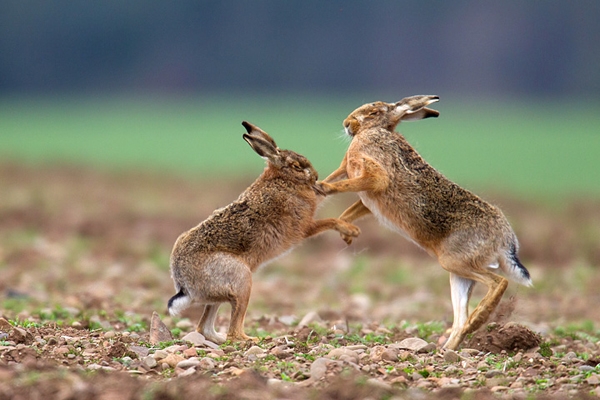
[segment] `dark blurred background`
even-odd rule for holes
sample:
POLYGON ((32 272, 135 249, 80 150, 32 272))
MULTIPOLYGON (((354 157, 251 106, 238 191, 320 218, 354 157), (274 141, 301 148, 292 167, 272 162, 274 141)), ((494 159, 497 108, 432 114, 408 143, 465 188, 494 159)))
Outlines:
POLYGON ((125 1, 4 1, 0 1, 0 94, 28 94, 106 92, 200 93, 226 91, 297 92, 312 94, 354 92, 385 92, 406 94, 430 92, 485 96, 581 96, 598 98, 600 90, 600 0, 564 1, 296 1, 263 0, 253 1, 213 1, 181 0, 176 2, 131 0, 125 1))

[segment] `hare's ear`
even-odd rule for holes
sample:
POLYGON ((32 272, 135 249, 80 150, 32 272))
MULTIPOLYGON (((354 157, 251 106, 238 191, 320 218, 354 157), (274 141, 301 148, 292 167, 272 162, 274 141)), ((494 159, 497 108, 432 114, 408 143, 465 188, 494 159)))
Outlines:
POLYGON ((418 95, 405 98, 395 104, 397 110, 401 115, 399 120, 408 121, 413 121, 431 117, 435 117, 439 116, 439 111, 425 107, 430 104, 439 101, 439 96, 431 95, 418 95))
POLYGON ((246 130, 248 134, 249 135, 255 137, 259 137, 271 143, 273 147, 277 148, 277 146, 275 142, 270 135, 269 135, 257 126, 253 125, 246 121, 243 121, 242 124, 246 130))
POLYGON ((244 134, 243 137, 245 141, 249 144, 258 155, 265 159, 266 159, 275 164, 277 164, 280 158, 278 148, 271 143, 271 142, 260 137, 249 135, 251 134, 244 134))
POLYGON ((403 121, 414 121, 427 118, 434 117, 438 117, 440 113, 436 110, 425 107, 423 107, 423 108, 415 112, 411 113, 407 113, 400 119, 403 121))

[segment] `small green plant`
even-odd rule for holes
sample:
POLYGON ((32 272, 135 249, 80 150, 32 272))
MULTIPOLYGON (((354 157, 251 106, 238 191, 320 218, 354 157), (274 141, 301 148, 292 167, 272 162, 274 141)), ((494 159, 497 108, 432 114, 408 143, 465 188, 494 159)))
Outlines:
POLYGON ((181 335, 182 331, 181 329, 176 327, 176 328, 171 329, 171 333, 173 336, 174 337, 179 337, 181 335))
POLYGON ((281 380, 285 382, 290 382, 294 381, 284 372, 281 372, 281 380))
POLYGON ((443 323, 438 321, 432 321, 424 323, 418 323, 417 326, 418 336, 426 341, 430 336, 434 334, 440 334, 444 332, 445 327, 443 323))
POLYGON ((549 342, 543 341, 539 346, 539 348, 538 353, 544 357, 547 358, 551 357, 553 354, 553 352, 551 348, 551 344, 549 342))

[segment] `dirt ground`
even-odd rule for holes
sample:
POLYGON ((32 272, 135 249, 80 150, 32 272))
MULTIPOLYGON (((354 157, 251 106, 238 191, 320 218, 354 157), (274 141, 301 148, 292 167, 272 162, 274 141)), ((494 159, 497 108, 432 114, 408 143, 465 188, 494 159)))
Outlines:
MULTIPOLYGON (((214 177, 185 178, 137 173, 100 172, 77 168, 0 164, 0 399, 172 399, 188 397, 223 399, 306 399, 383 399, 594 398, 600 396, 600 271, 600 199, 573 199, 533 202, 484 193, 484 197, 503 208, 521 241, 520 257, 531 273, 535 288, 524 288, 512 283, 489 323, 466 340, 457 352, 440 349, 453 322, 447 273, 412 243, 366 219, 359 222, 363 234, 349 247, 332 231, 311 240, 256 273, 245 327, 247 333, 262 338, 259 343, 228 343, 218 346, 193 333, 200 310, 192 307, 180 318, 168 317, 166 303, 174 291, 168 268, 168 255, 177 236, 235 198, 253 178, 222 181, 214 177), (158 341, 151 334, 151 317, 156 312, 173 338, 158 341)), ((336 216, 355 199, 349 194, 328 199, 319 212, 319 216, 336 216)), ((223 333, 229 324, 229 306, 222 306, 216 324, 223 333)), ((477 286, 472 306, 486 293, 477 286)))

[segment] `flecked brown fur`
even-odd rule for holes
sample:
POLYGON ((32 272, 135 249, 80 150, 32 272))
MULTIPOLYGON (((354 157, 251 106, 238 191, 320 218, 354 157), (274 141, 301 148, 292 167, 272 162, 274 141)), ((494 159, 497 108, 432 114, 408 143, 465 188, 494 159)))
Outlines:
POLYGON ((204 313, 198 324, 197 330, 210 340, 221 343, 226 339, 214 331, 214 322, 220 303, 229 302, 232 306, 231 321, 227 336, 227 340, 246 340, 253 339, 244 334, 243 325, 252 285, 252 274, 257 268, 295 246, 305 239, 330 229, 338 230, 347 240, 358 235, 361 231, 350 223, 334 218, 315 220, 314 216, 319 202, 323 197, 320 186, 316 185, 317 173, 306 158, 292 151, 279 149, 272 138, 258 127, 244 122, 247 133, 243 137, 258 154, 267 160, 267 165, 260 177, 231 204, 216 211, 199 225, 180 235, 175 244, 171 256, 171 273, 178 293, 169 301, 169 311, 175 313, 193 302, 206 304, 204 313))
POLYGON ((476 330, 485 322, 498 303, 507 286, 508 280, 490 271, 499 268, 519 283, 531 285, 529 274, 517 258, 518 241, 507 220, 499 209, 449 180, 427 163, 395 128, 403 120, 415 120, 439 116, 438 112, 426 106, 440 99, 436 96, 412 96, 395 103, 376 102, 363 105, 354 111, 344 120, 343 125, 352 140, 341 166, 321 183, 326 194, 342 192, 358 192, 360 199, 343 213, 339 218, 349 222, 372 213, 384 224, 408 237, 437 259, 443 268, 450 272, 454 318, 453 330, 444 347, 456 349, 467 334, 476 330), (488 293, 469 317, 468 302, 475 282, 480 282, 488 286, 488 293))

